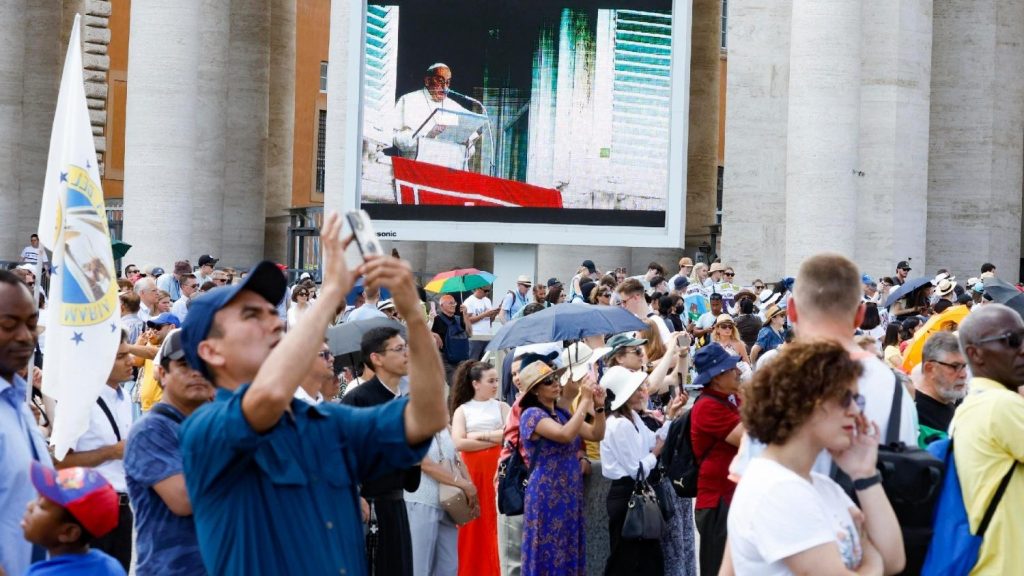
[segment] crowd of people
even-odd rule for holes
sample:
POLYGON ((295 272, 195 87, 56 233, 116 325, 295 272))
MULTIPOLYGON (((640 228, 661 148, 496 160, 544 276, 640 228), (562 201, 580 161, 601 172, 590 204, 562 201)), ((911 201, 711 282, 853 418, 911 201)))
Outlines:
POLYGON ((355 270, 346 266, 340 218, 330 214, 321 229, 322 284, 306 273, 290 286, 283 267, 265 261, 246 271, 223 269, 210 254, 167 267, 126 265, 119 280, 122 339, 85 433, 61 461, 50 456, 45 438, 61 410, 39 388, 46 361, 39 353, 45 297, 32 296, 43 250, 25 265, 0 276, 0 574, 274 574, 474 575, 918 574, 930 550, 878 471, 890 443, 920 450, 953 437, 963 506, 972 528, 989 516, 971 574, 1012 574, 1024 567, 1024 524, 1014 513, 1024 501, 1024 473, 1012 473, 1024 459, 1024 318, 991 288, 1001 281, 990 263, 963 284, 945 269, 926 279, 912 278, 907 260, 877 281, 842 255, 819 254, 804 261, 795 276, 740 285, 735 267, 681 258, 674 274, 655 261, 635 277, 618 267, 604 273, 588 258, 563 281, 520 275, 512 289, 491 299, 490 285, 465 293, 431 294, 418 287, 409 265, 395 256, 369 258, 355 270), (646 328, 501 349, 486 346, 503 327, 557 306, 618 306, 646 328), (358 353, 341 362, 332 351, 331 329, 346 325, 362 327, 358 353))

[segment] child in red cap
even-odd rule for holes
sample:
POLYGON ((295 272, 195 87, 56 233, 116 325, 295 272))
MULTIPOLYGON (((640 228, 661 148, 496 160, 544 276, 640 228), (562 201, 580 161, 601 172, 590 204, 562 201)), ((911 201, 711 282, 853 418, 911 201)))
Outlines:
POLYGON ((40 497, 30 503, 21 524, 26 540, 47 550, 50 559, 32 564, 25 576, 47 576, 69 574, 87 574, 99 576, 125 576, 125 571, 117 560, 101 551, 90 549, 89 543, 113 530, 118 524, 118 496, 109 483, 97 472, 88 468, 76 467, 55 471, 32 462, 31 479, 40 497))

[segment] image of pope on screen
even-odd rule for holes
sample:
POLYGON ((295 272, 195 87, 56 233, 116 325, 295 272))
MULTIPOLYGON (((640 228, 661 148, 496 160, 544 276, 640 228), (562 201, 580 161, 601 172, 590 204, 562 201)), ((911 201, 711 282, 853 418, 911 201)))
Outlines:
POLYGON ((526 0, 516 3, 484 3, 456 0, 435 3, 394 0, 388 4, 367 5, 363 102, 361 205, 445 206, 455 210, 478 207, 664 212, 668 196, 673 16, 671 0, 617 0, 618 6, 597 0, 526 0))

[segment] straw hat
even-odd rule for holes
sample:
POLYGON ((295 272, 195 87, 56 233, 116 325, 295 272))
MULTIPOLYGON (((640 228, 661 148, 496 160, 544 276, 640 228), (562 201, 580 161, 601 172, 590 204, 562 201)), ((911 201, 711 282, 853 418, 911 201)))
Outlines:
POLYGON ((519 374, 520 386, 524 396, 534 387, 542 381, 546 379, 553 378, 557 379, 570 368, 567 366, 555 369, 542 360, 537 360, 520 370, 519 374))
POLYGON ((955 290, 956 282, 948 279, 943 279, 938 282, 936 289, 936 294, 941 297, 947 295, 951 293, 955 290))
POLYGON ((621 366, 615 366, 608 369, 600 380, 600 385, 608 391, 614 394, 614 399, 611 401, 610 408, 613 411, 622 407, 626 402, 648 377, 646 373, 642 371, 633 371, 621 366))
POLYGON ((719 262, 714 262, 716 263, 712 263, 709 269, 709 274, 715 272, 723 272, 727 269, 723 264, 719 262))

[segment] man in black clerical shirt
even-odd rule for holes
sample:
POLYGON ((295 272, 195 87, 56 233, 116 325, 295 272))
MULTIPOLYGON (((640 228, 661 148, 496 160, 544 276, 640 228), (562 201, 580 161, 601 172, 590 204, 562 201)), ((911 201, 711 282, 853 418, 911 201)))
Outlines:
MULTIPOLYGON (((402 490, 414 491, 418 488, 421 475, 418 466, 382 476, 363 484, 360 491, 364 504, 364 512, 368 526, 367 554, 370 573, 376 576, 412 576, 412 545, 408 518, 402 490)), ((382 327, 369 330, 362 338, 361 350, 365 363, 372 367, 375 376, 344 395, 341 403, 359 407, 368 407, 383 404, 401 396, 399 386, 401 378, 408 373, 408 345, 397 328, 382 327)))
POLYGON ((922 351, 921 380, 916 387, 915 402, 917 410, 920 429, 920 442, 922 446, 939 439, 948 437, 948 430, 955 410, 967 393, 966 378, 966 361, 960 350, 957 337, 949 332, 938 332, 928 337, 922 351))

